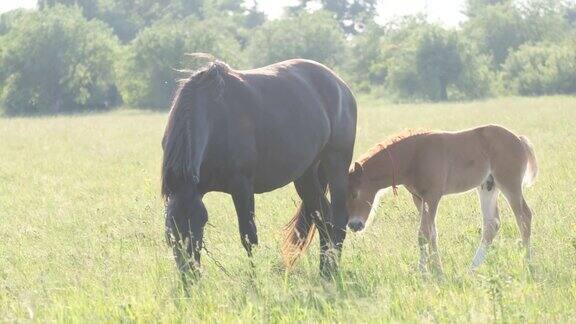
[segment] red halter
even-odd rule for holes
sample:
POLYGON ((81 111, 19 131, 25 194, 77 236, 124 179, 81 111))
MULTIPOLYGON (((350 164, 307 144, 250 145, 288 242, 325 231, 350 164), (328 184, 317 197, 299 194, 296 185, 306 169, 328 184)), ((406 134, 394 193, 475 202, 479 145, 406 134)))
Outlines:
POLYGON ((391 153, 391 149, 389 146, 386 150, 388 154, 388 156, 391 162, 392 168, 392 182, 393 194, 396 196, 398 196, 398 191, 396 177, 396 170, 394 160, 391 153))

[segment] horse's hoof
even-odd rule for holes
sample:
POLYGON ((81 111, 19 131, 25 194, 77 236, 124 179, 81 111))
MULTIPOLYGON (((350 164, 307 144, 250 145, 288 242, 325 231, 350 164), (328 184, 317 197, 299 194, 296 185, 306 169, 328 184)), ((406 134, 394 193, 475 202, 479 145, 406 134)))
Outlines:
POLYGON ((320 275, 323 279, 328 280, 335 280, 337 277, 339 273, 338 268, 334 266, 327 266, 320 269, 320 275))

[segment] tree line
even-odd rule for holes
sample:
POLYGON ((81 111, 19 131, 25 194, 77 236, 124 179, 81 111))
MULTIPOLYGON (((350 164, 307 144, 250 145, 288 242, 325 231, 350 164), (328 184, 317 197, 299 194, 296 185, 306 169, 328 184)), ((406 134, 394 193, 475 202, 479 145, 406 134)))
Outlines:
POLYGON ((109 109, 123 104, 142 108, 167 109, 178 78, 185 76, 182 71, 200 64, 184 54, 195 52, 211 53, 236 68, 251 68, 295 57, 317 60, 333 68, 347 80, 357 92, 367 92, 396 101, 430 101, 465 100, 502 95, 576 94, 576 6, 574 2, 558 0, 467 0, 465 9, 466 21, 456 28, 448 28, 428 21, 424 15, 405 16, 381 25, 375 22, 377 0, 304 0, 286 9, 282 19, 269 20, 256 4, 247 5, 241 0, 38 0, 38 10, 15 10, 0 15, 0 110, 9 115, 48 114, 109 109))

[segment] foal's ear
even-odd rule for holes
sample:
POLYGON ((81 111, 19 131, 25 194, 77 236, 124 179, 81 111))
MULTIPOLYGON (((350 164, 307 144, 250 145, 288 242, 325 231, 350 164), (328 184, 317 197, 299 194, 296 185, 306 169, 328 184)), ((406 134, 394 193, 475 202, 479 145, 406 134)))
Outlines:
POLYGON ((362 175, 363 171, 363 167, 360 163, 356 162, 355 162, 351 169, 350 168, 349 175, 350 177, 355 179, 359 179, 362 175))

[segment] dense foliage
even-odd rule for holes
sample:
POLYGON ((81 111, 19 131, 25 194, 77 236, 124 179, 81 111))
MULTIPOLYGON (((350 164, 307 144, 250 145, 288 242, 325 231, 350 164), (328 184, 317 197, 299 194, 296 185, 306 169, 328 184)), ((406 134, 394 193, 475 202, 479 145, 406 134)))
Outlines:
POLYGON ((318 12, 311 14, 303 13, 296 17, 268 22, 258 29, 253 36, 247 49, 248 57, 253 66, 261 66, 288 59, 298 57, 316 60, 331 66, 337 65, 344 59, 346 47, 344 35, 333 18, 325 12, 318 12))
POLYGON ((0 38, 2 46, 0 53, 0 78, 1 100, 7 114, 23 114, 54 113, 105 108, 114 104, 117 99, 113 62, 117 57, 118 41, 106 25, 96 20, 86 21, 78 9, 68 7, 58 6, 48 10, 25 14, 12 24, 9 31, 0 38))
POLYGON ((308 0, 298 0, 296 5, 290 6, 287 9, 288 13, 292 15, 297 15, 305 11, 315 2, 320 4, 322 8, 331 14, 338 22, 345 33, 350 34, 357 34, 363 31, 365 25, 374 19, 376 12, 376 8, 378 0, 320 0, 316 1, 308 0))
POLYGON ((240 46, 234 37, 225 33, 221 33, 218 25, 209 21, 199 21, 195 19, 188 19, 174 23, 160 22, 142 31, 124 52, 119 81, 120 88, 124 101, 128 104, 143 107, 167 107, 171 95, 175 88, 175 80, 183 75, 177 71, 186 68, 185 59, 187 53, 200 52, 211 53, 236 67, 239 62, 240 46))
POLYGON ((503 81, 508 90, 515 94, 526 95, 567 94, 576 93, 576 43, 571 44, 544 44, 524 45, 517 51, 511 54, 504 65, 503 70, 503 81))
POLYGON ((335 69, 359 92, 369 92, 393 100, 443 101, 472 99, 495 95, 534 95, 576 92, 575 75, 576 4, 560 0, 467 0, 464 13, 469 18, 454 29, 430 22, 422 15, 402 17, 380 25, 375 22, 377 0, 298 0, 280 19, 268 20, 256 3, 240 0, 38 0, 38 10, 14 10, 0 15, 0 109, 7 114, 42 114, 99 109, 122 103, 138 107, 167 108, 177 78, 184 76, 177 70, 197 67, 197 62, 186 59, 186 52, 209 52, 237 68, 251 68, 290 58, 305 58, 319 61, 335 69))

